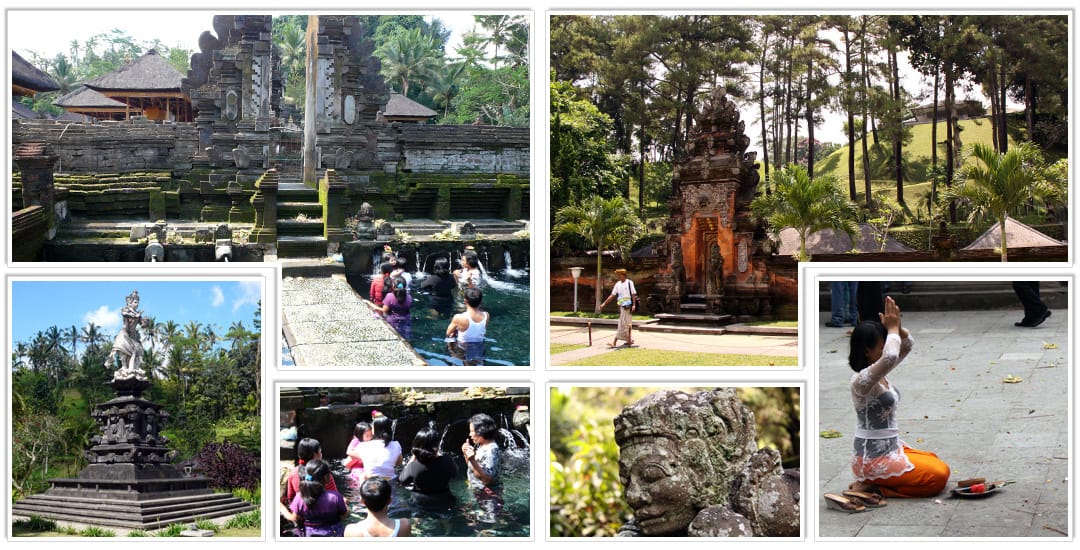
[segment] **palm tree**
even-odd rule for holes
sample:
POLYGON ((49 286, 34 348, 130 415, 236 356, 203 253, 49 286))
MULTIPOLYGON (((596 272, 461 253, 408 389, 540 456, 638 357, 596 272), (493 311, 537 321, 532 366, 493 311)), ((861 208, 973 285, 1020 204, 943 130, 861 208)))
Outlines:
POLYGON ((432 37, 423 33, 420 28, 402 30, 393 34, 387 41, 380 45, 376 53, 382 61, 382 73, 388 82, 397 82, 401 89, 401 95, 408 96, 411 84, 422 83, 432 79, 438 69, 441 55, 432 37))
POLYGON ((63 334, 65 341, 71 340, 70 341, 72 345, 71 351, 73 363, 77 362, 77 344, 79 340, 79 330, 77 326, 73 325, 63 331, 63 334))
POLYGON ((832 177, 822 176, 811 179, 805 167, 790 164, 776 173, 773 179, 774 186, 772 194, 755 198, 750 207, 758 216, 765 219, 774 237, 778 237, 781 230, 786 227, 792 227, 797 231, 800 239, 799 250, 796 257, 798 261, 810 261, 810 256, 806 250, 806 238, 811 234, 824 229, 832 229, 845 232, 853 241, 857 228, 855 221, 856 213, 855 207, 840 190, 832 177))
POLYGON ((88 353, 96 353, 100 346, 103 334, 100 331, 100 327, 90 321, 81 331, 80 340, 86 344, 88 353))
POLYGON ((552 235, 553 240, 565 236, 576 236, 582 238, 586 245, 597 248, 597 266, 595 292, 595 309, 599 310, 602 299, 602 257, 606 250, 615 249, 622 253, 635 241, 642 231, 642 225, 632 205, 621 196, 606 199, 594 195, 581 205, 572 204, 562 207, 556 212, 552 235))
POLYGON ((1033 199, 1049 200, 1063 193, 1068 181, 1042 177, 1043 159, 1038 147, 1026 141, 1004 153, 999 154, 989 145, 980 142, 973 145, 972 155, 978 162, 966 166, 962 171, 963 181, 949 189, 945 195, 945 199, 963 202, 970 206, 969 223, 980 218, 990 218, 999 222, 1001 262, 1007 262, 1007 248, 1005 226, 1009 214, 1033 199))

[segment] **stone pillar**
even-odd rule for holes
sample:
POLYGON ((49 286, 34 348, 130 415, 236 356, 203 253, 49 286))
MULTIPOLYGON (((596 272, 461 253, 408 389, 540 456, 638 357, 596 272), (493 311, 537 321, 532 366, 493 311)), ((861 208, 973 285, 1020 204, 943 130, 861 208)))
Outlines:
POLYGON ((339 243, 349 239, 345 231, 345 206, 347 185, 340 175, 333 169, 327 169, 325 177, 320 181, 319 197, 323 208, 324 236, 329 243, 339 243))
POLYGON ((50 151, 45 142, 27 142, 22 144, 16 149, 13 159, 21 171, 23 208, 34 206, 40 206, 45 209, 47 220, 47 239, 52 239, 56 233, 56 224, 54 211, 55 197, 55 187, 53 177, 53 171, 59 157, 50 151))
POLYGON ((312 186, 316 184, 317 161, 316 155, 317 109, 316 100, 318 76, 318 45, 319 15, 309 15, 306 37, 306 76, 304 131, 303 182, 307 185, 312 186))
POLYGON ((277 195, 279 183, 279 178, 276 169, 270 169, 255 183, 256 194, 250 199, 255 211, 255 221, 251 236, 251 241, 263 244, 275 244, 277 240, 276 226, 277 220, 277 195))
POLYGON ((228 213, 228 223, 248 222, 252 222, 254 218, 254 212, 244 204, 244 199, 247 193, 243 189, 239 183, 235 181, 230 181, 227 187, 227 194, 230 196, 231 206, 228 213))

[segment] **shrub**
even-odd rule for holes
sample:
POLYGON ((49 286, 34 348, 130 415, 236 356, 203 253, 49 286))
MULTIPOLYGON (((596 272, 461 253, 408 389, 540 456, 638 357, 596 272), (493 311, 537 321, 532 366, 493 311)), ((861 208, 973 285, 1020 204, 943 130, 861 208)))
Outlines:
POLYGON ((205 530, 212 531, 216 533, 220 531, 221 527, 212 521, 208 519, 198 519, 195 523, 195 527, 200 530, 205 530))
POLYGON ((20 520, 13 523, 13 528, 18 529, 23 529, 34 532, 46 532, 56 530, 57 526, 55 521, 37 516, 32 516, 27 520, 20 520))
POLYGON ((116 535, 114 531, 94 526, 90 526, 79 532, 80 535, 86 537, 115 537, 116 535))
POLYGON ((176 523, 170 525, 167 527, 158 531, 155 536, 160 537, 178 537, 185 527, 180 523, 176 523))
POLYGON ((259 528, 261 525, 261 517, 258 509, 238 514, 230 519, 224 526, 225 529, 244 529, 259 528))
POLYGON ((252 490, 245 488, 237 488, 232 490, 233 496, 259 507, 261 503, 261 485, 252 490))
POLYGON ((551 530, 553 536, 614 536, 622 524, 631 516, 632 512, 622 498, 622 488, 618 473, 618 447, 615 442, 612 425, 602 426, 591 420, 582 424, 573 435, 571 445, 573 454, 566 464, 559 463, 552 452, 551 457, 551 530))
POLYGON ((130 537, 147 537, 152 536, 148 532, 140 529, 136 529, 129 532, 127 536, 130 537))
POLYGON ((211 479, 211 486, 216 488, 229 489, 243 488, 254 491, 260 481, 260 462, 258 456, 248 452, 238 445, 226 441, 219 443, 209 443, 195 456, 195 460, 199 465, 203 473, 211 479))

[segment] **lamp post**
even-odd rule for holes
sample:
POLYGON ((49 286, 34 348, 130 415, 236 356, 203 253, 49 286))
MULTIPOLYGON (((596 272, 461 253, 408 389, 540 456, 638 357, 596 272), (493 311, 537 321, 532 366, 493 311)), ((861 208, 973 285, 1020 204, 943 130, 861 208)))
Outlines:
POLYGON ((578 280, 584 268, 582 267, 572 267, 570 268, 574 282, 574 306, 573 310, 576 314, 578 310, 578 280))

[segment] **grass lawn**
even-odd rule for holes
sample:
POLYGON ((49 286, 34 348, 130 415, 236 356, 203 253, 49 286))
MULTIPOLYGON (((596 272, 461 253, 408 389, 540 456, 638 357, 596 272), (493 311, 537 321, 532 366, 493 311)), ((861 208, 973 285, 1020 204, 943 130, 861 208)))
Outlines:
POLYGON ((769 327, 798 328, 798 321, 789 321, 779 320, 777 321, 763 321, 744 323, 746 326, 769 327))
POLYGON ((798 357, 756 355, 683 352, 664 350, 653 350, 637 348, 626 348, 564 364, 568 366, 733 366, 798 366, 798 357))
POLYGON ((585 344, 551 344, 549 352, 553 355, 587 347, 585 344))
MULTIPOLYGON (((576 312, 564 311, 552 311, 549 315, 553 317, 563 317, 618 320, 619 316, 619 313, 606 312, 596 313, 580 311, 576 312)), ((635 320, 651 320, 652 316, 635 314, 631 317, 635 320)))

